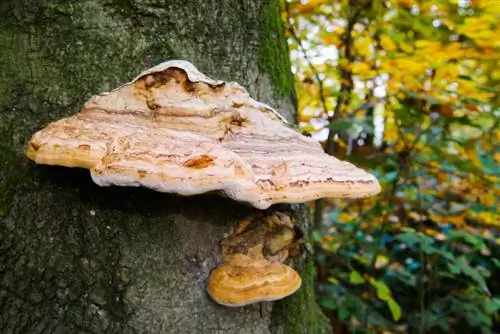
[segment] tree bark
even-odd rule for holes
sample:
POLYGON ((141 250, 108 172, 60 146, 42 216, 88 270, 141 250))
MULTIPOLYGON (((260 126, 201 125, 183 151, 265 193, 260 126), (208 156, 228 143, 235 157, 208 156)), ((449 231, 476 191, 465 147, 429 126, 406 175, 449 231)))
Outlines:
MULTIPOLYGON (((50 122, 75 113, 91 95, 111 89, 130 80, 142 70, 168 59, 186 59, 212 78, 239 82, 247 88, 253 97, 271 105, 292 120, 295 110, 293 83, 277 0, 0 0, 0 223, 0 333, 321 333, 329 330, 314 298, 314 268, 306 253, 295 262, 303 280, 303 286, 296 294, 279 302, 265 303, 238 308, 227 308, 214 303, 205 292, 207 276, 221 261, 219 242, 225 232, 254 210, 246 206, 214 195, 183 197, 134 188, 101 188, 93 184, 87 170, 35 165, 24 156, 25 144, 32 134, 50 122)), ((293 206, 302 230, 307 231, 309 221, 303 206, 293 206)))

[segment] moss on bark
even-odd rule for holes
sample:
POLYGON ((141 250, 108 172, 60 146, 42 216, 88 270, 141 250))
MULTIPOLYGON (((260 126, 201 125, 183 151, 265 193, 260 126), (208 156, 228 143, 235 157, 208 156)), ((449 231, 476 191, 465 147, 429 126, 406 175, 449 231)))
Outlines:
POLYGON ((328 320, 324 315, 316 302, 314 289, 316 273, 315 271, 314 262, 311 257, 307 259, 304 267, 300 273, 303 283, 303 287, 295 294, 285 300, 277 302, 273 309, 273 313, 274 321, 284 327, 284 333, 291 334, 314 333, 332 333, 329 327, 328 320))
POLYGON ((293 77, 291 71, 291 65, 288 53, 287 41, 286 41, 279 3, 275 1, 270 1, 262 10, 260 29, 261 40, 259 52, 259 67, 261 71, 268 74, 271 79, 273 88, 280 97, 290 97, 293 93, 293 77))
MULTIPOLYGON (((250 333, 283 332, 293 325, 294 331, 321 332, 311 310, 302 310, 288 301, 299 300, 313 306, 311 266, 303 268, 304 287, 297 295, 280 303, 274 313, 272 303, 232 309, 213 304, 204 291, 207 276, 220 260, 218 241, 236 222, 252 211, 249 207, 215 196, 179 197, 141 189, 101 188, 94 185, 86 170, 34 165, 24 155, 25 145, 32 133, 54 120, 75 113, 92 94, 108 90, 131 79, 141 70, 166 59, 179 58, 191 61, 202 71, 215 78, 237 81, 247 87, 253 96, 276 107, 290 117, 294 111, 292 81, 278 10, 278 1, 224 0, 98 0, 64 1, 5 0, 0 2, 0 43, 3 47, 0 57, 0 331, 4 333, 218 333, 250 333), (307 317, 303 323, 295 319, 307 317)), ((307 219, 301 218, 301 225, 307 229, 307 219)))

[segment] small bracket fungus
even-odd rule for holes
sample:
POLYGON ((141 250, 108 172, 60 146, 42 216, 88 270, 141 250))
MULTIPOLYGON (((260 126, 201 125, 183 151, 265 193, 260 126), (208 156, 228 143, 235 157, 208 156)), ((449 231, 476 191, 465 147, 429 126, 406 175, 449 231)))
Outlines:
POLYGON ((287 125, 283 117, 270 107, 252 99, 244 88, 237 83, 212 80, 201 73, 189 62, 178 60, 165 62, 140 74, 132 81, 112 91, 93 96, 79 113, 52 123, 34 135, 29 142, 27 156, 36 163, 88 168, 94 182, 102 186, 144 186, 158 191, 192 195, 218 190, 232 199, 249 203, 259 209, 265 209, 275 203, 295 203, 308 201, 323 197, 362 197, 377 194, 381 189, 375 177, 350 164, 323 153, 321 146, 313 139, 303 136, 287 125))
POLYGON ((242 254, 237 254, 229 257, 225 263, 214 270, 209 277, 207 290, 211 297, 218 303, 227 306, 233 307, 242 306, 263 301, 272 301, 281 299, 292 294, 301 287, 301 279, 297 272, 288 266, 277 262, 272 262, 262 259, 258 260, 242 254))
POLYGON ((265 213, 259 212, 244 220, 221 242, 222 250, 225 262, 210 273, 207 290, 213 300, 220 304, 233 307, 247 305, 263 301, 272 301, 281 299, 292 294, 301 287, 301 279, 297 272, 283 263, 291 253, 296 255, 299 242, 302 235, 292 222, 291 217, 282 212, 265 213))

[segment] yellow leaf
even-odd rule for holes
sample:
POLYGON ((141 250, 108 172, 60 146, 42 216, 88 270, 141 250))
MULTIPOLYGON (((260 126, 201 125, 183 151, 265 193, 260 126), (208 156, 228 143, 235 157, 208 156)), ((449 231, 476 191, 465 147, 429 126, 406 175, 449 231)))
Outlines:
POLYGON ((352 73, 361 75, 365 75, 369 74, 372 70, 370 66, 368 64, 364 63, 354 63, 351 68, 352 73))
POLYGON ((432 220, 438 223, 448 224, 450 223, 459 226, 464 225, 464 217, 462 216, 455 216, 437 215, 431 214, 430 217, 432 220))
POLYGON ((371 55, 373 46, 373 42, 369 37, 365 37, 363 38, 357 39, 354 44, 355 48, 357 52, 360 56, 365 57, 371 55))
POLYGON ((389 262, 389 258, 383 255, 377 255, 377 256, 375 260, 375 268, 378 269, 385 267, 389 262))
POLYGON ((412 53, 413 51, 413 47, 410 45, 406 43, 400 43, 400 47, 404 52, 408 53, 412 53))
POLYGON ((420 49, 427 49, 424 51, 436 51, 440 49, 441 48, 441 44, 439 41, 423 40, 417 40, 415 43, 415 47, 419 48, 420 49))
POLYGON ((481 212, 477 214, 477 216, 484 224, 489 225, 500 225, 499 219, 499 215, 494 214, 496 213, 488 212, 481 212))
POLYGON ((336 278, 332 277, 329 277, 328 280, 329 282, 335 285, 339 284, 339 282, 336 278))
POLYGON ((323 43, 326 45, 333 45, 338 46, 342 44, 342 42, 339 37, 339 36, 332 33, 330 34, 328 34, 323 37, 323 43))
POLYGON ((396 45, 395 44, 388 36, 382 35, 380 39, 380 43, 383 49, 390 52, 390 51, 394 51, 396 49, 396 45))
POLYGON ((334 33, 340 36, 340 35, 344 34, 345 30, 345 28, 343 27, 338 27, 338 28, 334 30, 334 33))

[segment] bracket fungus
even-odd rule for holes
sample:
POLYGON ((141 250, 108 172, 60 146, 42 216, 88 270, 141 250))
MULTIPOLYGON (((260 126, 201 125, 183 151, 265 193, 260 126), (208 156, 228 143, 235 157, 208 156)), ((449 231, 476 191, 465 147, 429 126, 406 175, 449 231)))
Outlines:
POLYGON ((225 263, 214 270, 209 277, 207 290, 211 297, 218 303, 227 306, 234 307, 243 306, 263 301, 272 301, 281 299, 292 294, 301 287, 301 279, 298 273, 290 267, 278 262, 272 262, 262 259, 254 259, 249 256, 241 254, 236 254, 229 257, 225 263))
POLYGON ((224 263, 211 272, 208 281, 207 291, 213 300, 220 304, 231 307, 242 306, 264 301, 272 301, 281 299, 292 294, 301 287, 301 278, 295 270, 283 263, 298 245, 302 236, 299 230, 294 226, 290 217, 285 213, 276 211, 271 213, 257 213, 239 223, 237 227, 221 242, 224 259, 224 263))
POLYGON ((235 200, 249 203, 259 209, 265 209, 275 203, 298 203, 325 197, 363 197, 379 193, 380 187, 375 177, 347 162, 343 162, 324 153, 319 143, 302 135, 289 126, 281 115, 270 107, 251 98, 246 90, 237 83, 213 80, 201 73, 189 62, 178 60, 162 63, 140 74, 132 81, 112 91, 93 96, 77 114, 52 123, 34 135, 28 143, 27 156, 39 164, 88 168, 94 182, 102 186, 143 186, 162 192, 173 192, 182 195, 193 195, 213 191, 218 191, 235 200))

